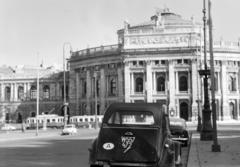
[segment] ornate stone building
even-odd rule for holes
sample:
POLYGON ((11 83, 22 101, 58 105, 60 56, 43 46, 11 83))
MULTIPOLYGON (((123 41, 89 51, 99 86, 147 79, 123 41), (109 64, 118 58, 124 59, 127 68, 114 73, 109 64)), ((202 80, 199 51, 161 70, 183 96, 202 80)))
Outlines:
MULTIPOLYGON (((131 102, 129 103, 148 102, 166 104, 173 115, 189 120, 196 120, 199 111, 201 111, 204 103, 203 92, 203 80, 197 71, 203 68, 204 60, 203 47, 202 25, 196 22, 192 19, 187 20, 165 8, 164 10, 151 17, 149 21, 136 25, 131 25, 125 21, 123 29, 118 30, 118 44, 109 46, 101 46, 94 48, 89 48, 73 52, 69 60, 70 68, 70 103, 73 114, 79 115, 90 114, 94 114, 96 110, 98 114, 103 114, 106 108, 110 103, 117 102, 131 102)), ((240 87, 239 77, 240 73, 240 42, 228 42, 220 41, 214 43, 215 70, 217 114, 218 120, 239 119, 240 95, 239 93, 240 87)), ((209 68, 209 53, 207 53, 207 60, 209 68)))
POLYGON ((0 122, 20 122, 30 116, 36 116, 36 108, 37 86, 37 73, 39 73, 39 95, 40 99, 39 106, 39 114, 43 113, 55 113, 61 115, 61 109, 63 102, 63 73, 53 67, 46 68, 26 67, 27 66, 12 68, 13 67, 1 66, 0 71, 0 122))

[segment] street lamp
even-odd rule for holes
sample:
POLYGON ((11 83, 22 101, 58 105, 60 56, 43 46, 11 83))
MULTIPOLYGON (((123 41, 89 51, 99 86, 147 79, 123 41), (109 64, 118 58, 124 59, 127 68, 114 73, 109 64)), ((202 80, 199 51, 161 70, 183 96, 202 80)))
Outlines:
POLYGON ((209 12, 208 10, 209 16, 209 42, 210 46, 209 47, 210 51, 210 55, 211 73, 211 82, 212 90, 211 88, 212 100, 212 105, 213 123, 213 140, 212 151, 215 152, 220 152, 221 150, 221 148, 219 144, 218 143, 217 134, 216 117, 216 111, 215 94, 215 74, 214 65, 213 48, 212 31, 212 25, 211 8, 211 0, 208 0, 208 6, 209 12))
POLYGON ((208 141, 213 139, 212 131, 211 118, 211 113, 209 101, 208 90, 208 77, 210 74, 210 70, 207 69, 207 56, 206 39, 206 0, 203 0, 203 20, 204 26, 203 24, 204 36, 204 70, 199 70, 200 75, 204 76, 204 108, 202 111, 202 117, 203 115, 202 122, 202 127, 200 135, 200 140, 208 141))
POLYGON ((66 65, 65 60, 66 60, 65 57, 65 46, 68 45, 69 45, 70 49, 70 53, 72 52, 72 48, 70 43, 69 42, 65 42, 63 45, 63 78, 64 82, 63 80, 64 84, 63 88, 64 90, 63 89, 64 93, 63 91, 64 100, 63 104, 64 110, 64 126, 67 125, 68 120, 67 109, 67 105, 68 105, 66 101, 67 101, 66 98, 66 80, 65 67, 65 63, 66 65))

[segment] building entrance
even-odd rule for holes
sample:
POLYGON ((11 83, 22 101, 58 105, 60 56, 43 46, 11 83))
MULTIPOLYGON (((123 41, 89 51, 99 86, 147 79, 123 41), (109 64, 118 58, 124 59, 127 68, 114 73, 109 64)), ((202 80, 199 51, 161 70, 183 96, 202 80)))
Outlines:
POLYGON ((182 102, 180 105, 180 117, 186 120, 187 122, 188 120, 188 114, 189 116, 188 112, 189 114, 188 108, 188 104, 186 102, 182 102))

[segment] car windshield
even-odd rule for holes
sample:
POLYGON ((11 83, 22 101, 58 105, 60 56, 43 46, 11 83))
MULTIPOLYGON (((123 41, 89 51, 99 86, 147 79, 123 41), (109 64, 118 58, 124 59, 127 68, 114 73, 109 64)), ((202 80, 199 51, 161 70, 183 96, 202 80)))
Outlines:
POLYGON ((108 121, 108 124, 112 124, 131 125, 153 125, 154 123, 154 117, 152 113, 151 112, 143 111, 117 111, 112 114, 108 121))

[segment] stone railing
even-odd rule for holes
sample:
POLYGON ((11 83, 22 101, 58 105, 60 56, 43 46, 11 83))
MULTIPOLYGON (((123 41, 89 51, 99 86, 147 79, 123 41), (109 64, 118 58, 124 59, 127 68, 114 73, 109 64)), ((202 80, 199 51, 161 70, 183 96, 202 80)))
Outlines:
POLYGON ((240 50, 240 41, 238 42, 223 41, 214 41, 213 45, 214 49, 231 49, 229 50, 235 49, 233 50, 237 49, 235 50, 240 50))
POLYGON ((97 55, 110 54, 119 53, 121 49, 121 45, 117 44, 113 45, 101 46, 97 47, 84 49, 79 51, 73 52, 72 56, 74 57, 77 56, 85 56, 92 55, 96 56, 97 55))

